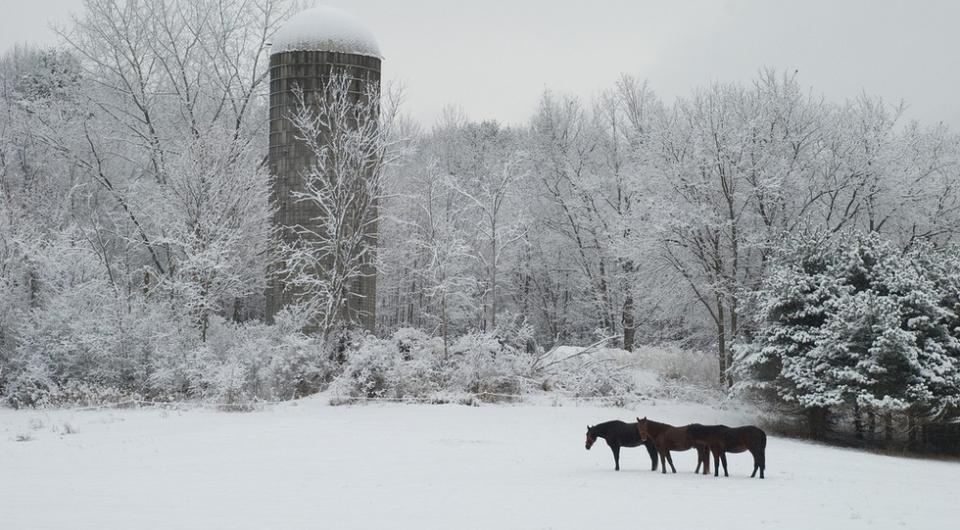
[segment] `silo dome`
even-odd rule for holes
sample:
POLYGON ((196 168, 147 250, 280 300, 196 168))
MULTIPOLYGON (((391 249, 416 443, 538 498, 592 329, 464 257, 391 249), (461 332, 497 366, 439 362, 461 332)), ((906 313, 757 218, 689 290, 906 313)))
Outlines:
POLYGON ((293 51, 327 51, 382 58, 378 44, 373 32, 354 16, 339 9, 329 6, 321 6, 299 12, 284 23, 275 33, 271 49, 271 54, 293 51))

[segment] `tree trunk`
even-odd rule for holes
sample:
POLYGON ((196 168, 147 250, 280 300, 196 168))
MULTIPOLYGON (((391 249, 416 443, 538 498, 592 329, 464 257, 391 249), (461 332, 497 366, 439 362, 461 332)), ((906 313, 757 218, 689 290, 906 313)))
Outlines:
POLYGON ((209 325, 209 314, 204 309, 201 313, 199 321, 199 325, 201 334, 201 342, 205 343, 207 339, 207 333, 209 325))
POLYGON ((807 418, 810 438, 817 440, 820 440, 824 438, 826 433, 829 415, 829 410, 825 407, 813 407, 808 409, 807 410, 807 418))
POLYGON ((497 299, 497 251, 496 236, 494 239, 492 246, 492 260, 491 283, 490 322, 490 330, 492 331, 496 329, 497 299))
POLYGON ((622 260, 622 268, 627 280, 628 285, 626 286, 621 321, 623 332, 623 349, 627 351, 633 351, 634 347, 636 330, 635 325, 635 308, 634 299, 629 287, 629 282, 632 277, 634 269, 634 263, 630 260, 622 260))
MULTIPOLYGON (((735 340, 739 331, 738 312, 738 301, 736 297, 730 294, 729 319, 730 324, 729 333, 729 340, 735 340)), ((726 355, 726 366, 731 367, 733 363, 732 353, 729 348, 727 348, 726 355)), ((728 385, 732 385, 732 378, 728 375, 727 379, 728 385)))
POLYGON ((908 428, 908 448, 912 450, 916 450, 918 445, 918 435, 917 437, 918 424, 917 420, 915 416, 912 412, 907 412, 908 428))
POLYGON ((235 323, 241 323, 242 304, 243 305, 241 298, 235 298, 232 318, 235 323))
POLYGON ((624 300, 622 316, 623 336, 623 349, 627 351, 633 351, 636 331, 635 327, 634 300, 631 294, 627 294, 624 300))
POLYGON ((854 401, 853 413, 854 422, 855 438, 862 440, 864 439, 862 413, 859 403, 856 401, 854 401))
POLYGON ((889 447, 893 441, 893 418, 891 412, 886 412, 883 417, 884 423, 884 440, 885 446, 889 447))
POLYGON ((611 331, 615 331, 615 325, 613 315, 613 308, 611 304, 603 259, 600 259, 598 268, 601 312, 601 316, 604 329, 611 331))
POLYGON ((40 305, 39 301, 40 285, 39 277, 35 271, 31 268, 27 275, 27 279, 29 294, 29 308, 36 308, 40 305))
POLYGON ((443 345, 444 361, 448 360, 448 327, 447 308, 446 293, 443 293, 441 300, 441 318, 442 322, 441 328, 443 345))
POLYGON ((724 307, 721 294, 716 294, 717 306, 717 317, 716 321, 717 329, 717 336, 718 356, 720 376, 720 384, 724 386, 729 386, 729 381, 727 377, 727 353, 725 321, 724 307))

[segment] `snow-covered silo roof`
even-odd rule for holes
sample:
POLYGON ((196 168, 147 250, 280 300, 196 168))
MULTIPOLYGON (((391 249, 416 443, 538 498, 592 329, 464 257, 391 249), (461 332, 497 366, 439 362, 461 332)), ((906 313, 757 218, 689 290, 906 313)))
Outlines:
POLYGON ((382 58, 378 43, 372 32, 361 22, 351 14, 330 6, 321 6, 299 12, 284 23, 275 33, 271 48, 271 55, 289 51, 330 51, 382 58))

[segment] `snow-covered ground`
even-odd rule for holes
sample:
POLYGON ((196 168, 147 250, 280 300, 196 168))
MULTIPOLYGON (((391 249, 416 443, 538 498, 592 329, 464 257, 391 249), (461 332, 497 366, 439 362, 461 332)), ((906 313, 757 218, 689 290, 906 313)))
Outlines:
POLYGON ((694 421, 739 423, 744 417, 695 405, 661 402, 633 410, 569 406, 444 406, 380 405, 329 407, 314 398, 251 413, 228 413, 209 410, 19 411, 0 409, 0 529, 295 528, 480 529, 695 528, 957 528, 960 464, 874 455, 771 437, 768 444, 767 480, 749 479, 752 462, 747 454, 730 456, 731 478, 694 476, 694 453, 675 454, 678 475, 649 472, 649 459, 642 449, 624 449, 621 459, 623 471, 615 473, 609 449, 600 442, 589 453, 583 449, 586 424, 616 418, 629 420, 638 415, 676 423, 694 421))

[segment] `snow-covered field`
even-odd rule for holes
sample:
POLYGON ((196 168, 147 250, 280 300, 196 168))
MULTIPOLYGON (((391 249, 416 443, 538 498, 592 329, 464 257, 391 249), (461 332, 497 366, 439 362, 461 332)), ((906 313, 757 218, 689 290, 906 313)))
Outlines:
POLYGON ((731 478, 694 476, 694 453, 675 454, 678 475, 652 473, 643 449, 623 449, 621 472, 614 472, 610 451, 601 441, 588 453, 583 448, 586 424, 614 418, 629 420, 638 414, 669 422, 741 422, 739 415, 693 405, 662 402, 634 410, 568 406, 442 406, 380 405, 329 407, 319 398, 275 406, 255 413, 228 413, 209 410, 19 411, 0 409, 0 529, 297 528, 475 529, 699 528, 957 528, 960 464, 874 455, 770 437, 766 480, 750 479, 750 455, 730 455, 731 478))

